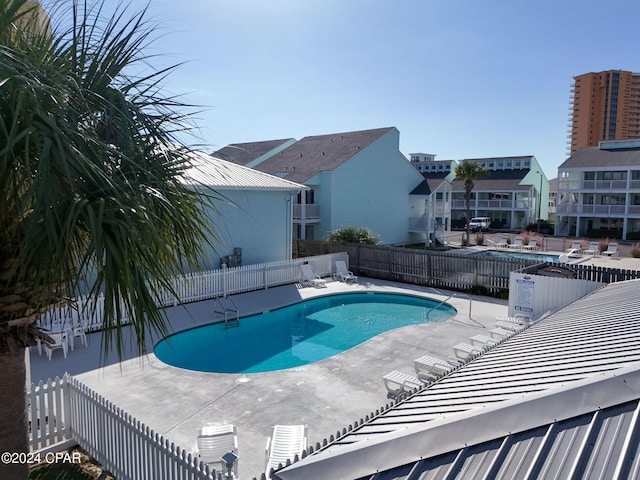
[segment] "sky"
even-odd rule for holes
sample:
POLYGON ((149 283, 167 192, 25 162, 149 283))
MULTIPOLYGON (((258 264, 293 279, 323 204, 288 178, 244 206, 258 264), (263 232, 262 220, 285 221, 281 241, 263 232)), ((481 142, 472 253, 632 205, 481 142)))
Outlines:
POLYGON ((640 3, 635 0, 593 1, 525 0, 132 0, 129 9, 134 12, 148 5, 147 19, 158 25, 158 37, 150 51, 163 63, 184 63, 166 80, 166 91, 182 95, 183 101, 203 106, 195 119, 209 153, 228 144, 319 135, 394 126, 400 131, 400 151, 406 155, 419 152, 435 154, 437 160, 534 155, 549 179, 557 177, 557 168, 567 157, 570 91, 574 75, 617 68, 640 73, 640 3))

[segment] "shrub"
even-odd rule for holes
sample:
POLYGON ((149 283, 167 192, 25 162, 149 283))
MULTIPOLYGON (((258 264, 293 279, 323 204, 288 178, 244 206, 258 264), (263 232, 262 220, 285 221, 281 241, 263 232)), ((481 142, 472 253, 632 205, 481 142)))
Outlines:
POLYGON ((526 230, 521 233, 522 243, 522 245, 528 245, 530 240, 533 236, 531 232, 526 230))
POLYGON ((640 258, 640 243, 635 243, 631 248, 630 252, 632 257, 635 258, 640 258))
POLYGON ((608 238, 603 238, 599 240, 598 244, 599 252, 601 253, 609 248, 608 247, 608 246, 610 242, 610 239, 608 238))
POLYGON ((476 235, 476 245, 481 246, 485 244, 485 237, 483 233, 479 233, 477 234, 476 235))
POLYGON ((335 230, 329 233, 327 237, 327 241, 333 243, 339 243, 343 244, 348 243, 352 243, 376 245, 380 243, 380 238, 369 229, 365 227, 346 226, 335 230))

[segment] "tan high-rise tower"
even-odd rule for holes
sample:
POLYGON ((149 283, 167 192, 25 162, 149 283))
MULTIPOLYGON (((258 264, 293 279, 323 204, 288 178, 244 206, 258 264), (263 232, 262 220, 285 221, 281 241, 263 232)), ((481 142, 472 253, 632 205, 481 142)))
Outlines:
POLYGON ((619 70, 610 70, 601 72, 584 74, 574 77, 574 83, 571 92, 570 125, 568 153, 572 154, 582 147, 595 146, 602 140, 613 140, 636 139, 640 138, 640 74, 619 70))

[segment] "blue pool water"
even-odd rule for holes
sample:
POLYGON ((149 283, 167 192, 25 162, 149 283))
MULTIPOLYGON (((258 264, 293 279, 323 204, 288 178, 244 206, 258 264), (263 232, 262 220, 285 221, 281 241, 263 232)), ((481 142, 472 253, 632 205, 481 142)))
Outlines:
POLYGON ((153 352, 162 361, 173 366, 196 371, 227 373, 256 373, 291 368, 319 361, 349 349, 383 332, 403 326, 439 321, 452 317, 456 312, 454 307, 425 298, 399 294, 375 293, 351 293, 327 296, 311 299, 267 313, 241 318, 239 327, 225 328, 224 323, 209 324, 174 334, 156 344, 153 352))
POLYGON ((559 262, 559 255, 546 254, 536 253, 514 252, 494 250, 490 250, 474 254, 476 255, 492 257, 503 258, 516 258, 530 260, 535 260, 540 262, 557 263, 559 262))

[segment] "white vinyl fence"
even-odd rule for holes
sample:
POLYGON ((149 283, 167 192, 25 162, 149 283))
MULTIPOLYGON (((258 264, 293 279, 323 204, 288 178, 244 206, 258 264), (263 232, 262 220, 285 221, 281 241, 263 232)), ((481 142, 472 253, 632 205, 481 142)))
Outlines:
POLYGON ((56 451, 77 444, 85 450, 119 480, 218 480, 224 478, 221 473, 202 463, 197 457, 164 438, 71 376, 66 374, 62 379, 58 378, 32 385, 27 397, 30 447, 32 452, 56 451))
MULTIPOLYGON (((300 280, 300 264, 312 263, 314 272, 322 277, 330 276, 335 269, 335 262, 341 260, 348 264, 349 258, 347 253, 341 252, 291 260, 250 265, 193 273, 175 278, 172 285, 175 295, 168 289, 164 289, 158 300, 158 306, 162 307, 198 301, 272 287, 294 283, 300 280)), ((39 323, 41 327, 46 329, 55 324, 70 322, 74 325, 83 325, 88 332, 101 329, 104 310, 104 298, 102 294, 97 297, 90 298, 85 296, 74 299, 70 304, 52 309, 42 316, 39 323)), ((120 318, 121 322, 126 323, 128 318, 120 318)))

